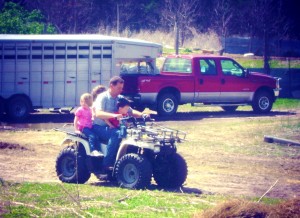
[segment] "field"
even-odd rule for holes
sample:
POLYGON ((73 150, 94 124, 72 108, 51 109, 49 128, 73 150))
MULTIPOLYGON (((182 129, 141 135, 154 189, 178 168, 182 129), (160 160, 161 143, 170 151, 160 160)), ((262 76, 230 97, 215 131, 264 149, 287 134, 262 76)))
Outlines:
POLYGON ((60 143, 65 135, 55 131, 50 128, 72 122, 72 115, 38 114, 33 114, 27 123, 13 124, 9 122, 2 123, 0 133, 0 176, 1 180, 0 193, 0 216, 9 217, 23 216, 28 217, 75 217, 190 217, 196 214, 201 216, 202 212, 233 199, 245 200, 253 202, 257 200, 266 193, 261 201, 268 205, 276 205, 286 199, 299 199, 300 187, 300 146, 272 144, 263 141, 265 135, 270 135, 297 141, 300 141, 300 100, 279 99, 274 106, 272 112, 266 115, 258 115, 253 113, 249 107, 242 107, 234 113, 227 113, 218 108, 208 107, 202 108, 186 105, 180 106, 178 114, 171 118, 156 118, 160 124, 187 132, 187 141, 178 145, 178 150, 186 160, 189 168, 188 180, 180 190, 162 190, 153 182, 148 190, 127 190, 116 187, 114 183, 102 182, 93 177, 85 185, 73 185, 60 183, 55 172, 55 159, 61 148, 60 143))

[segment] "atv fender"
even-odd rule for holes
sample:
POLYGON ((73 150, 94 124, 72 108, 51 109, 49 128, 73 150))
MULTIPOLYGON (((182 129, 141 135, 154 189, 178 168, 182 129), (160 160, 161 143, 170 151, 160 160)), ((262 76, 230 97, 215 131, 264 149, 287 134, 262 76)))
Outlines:
POLYGON ((126 154, 127 152, 128 147, 131 146, 139 148, 147 149, 152 150, 154 150, 155 146, 153 143, 149 143, 141 141, 137 141, 135 140, 130 138, 130 139, 123 140, 120 145, 116 158, 116 160, 118 160, 126 154))
POLYGON ((61 145, 65 145, 74 144, 81 143, 83 145, 87 155, 90 155, 91 151, 90 152, 90 147, 88 141, 85 140, 79 137, 70 135, 67 135, 62 142, 61 145))

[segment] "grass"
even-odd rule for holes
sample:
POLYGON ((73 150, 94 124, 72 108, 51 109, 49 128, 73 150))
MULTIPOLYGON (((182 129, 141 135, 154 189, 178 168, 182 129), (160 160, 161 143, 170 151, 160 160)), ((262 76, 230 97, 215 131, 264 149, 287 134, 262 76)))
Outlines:
POLYGON ((155 190, 148 190, 142 191, 86 185, 54 184, 25 183, 19 184, 6 183, 1 185, 1 195, 0 200, 4 205, 5 203, 7 214, 2 217, 34 217, 38 216, 47 217, 77 217, 81 216, 86 217, 155 217, 190 217, 197 211, 201 211, 211 207, 217 202, 225 201, 226 197, 219 195, 212 196, 210 195, 205 195, 178 193, 155 190))

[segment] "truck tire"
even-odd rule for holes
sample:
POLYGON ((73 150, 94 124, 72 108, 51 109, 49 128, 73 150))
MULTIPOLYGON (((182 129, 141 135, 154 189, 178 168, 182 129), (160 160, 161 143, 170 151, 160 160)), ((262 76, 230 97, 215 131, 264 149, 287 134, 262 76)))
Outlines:
POLYGON ((130 153, 132 154, 127 154, 123 156, 123 157, 119 159, 116 165, 115 170, 116 179, 120 187, 132 189, 143 189, 150 185, 151 180, 152 176, 152 167, 149 161, 144 157, 140 156, 141 155, 130 153))
POLYGON ((260 91, 262 92, 257 93, 254 98, 252 104, 253 111, 256 113, 267 113, 271 111, 273 104, 273 100, 272 96, 269 92, 265 91, 260 91))
POLYGON ((8 101, 7 109, 7 113, 11 119, 16 120, 23 120, 27 118, 31 110, 31 105, 29 101, 26 97, 21 96, 18 96, 14 97, 8 101))
POLYGON ((177 110, 178 106, 178 102, 176 98, 173 94, 164 94, 159 97, 157 107, 158 114, 162 116, 170 116, 175 114, 177 110))
POLYGON ((165 188, 177 188, 182 186, 185 181, 186 180, 188 171, 186 162, 182 156, 177 153, 175 153, 169 156, 162 156, 158 155, 155 160, 155 166, 153 170, 153 176, 158 186, 165 188))
POLYGON ((225 111, 228 112, 232 112, 237 111, 235 110, 239 107, 237 106, 224 106, 220 107, 225 111))
POLYGON ((82 184, 86 182, 90 177, 91 173, 89 172, 85 163, 85 154, 81 151, 77 150, 75 146, 68 146, 62 150, 58 156, 56 162, 56 171, 57 175, 62 182, 69 183, 77 183, 82 184))

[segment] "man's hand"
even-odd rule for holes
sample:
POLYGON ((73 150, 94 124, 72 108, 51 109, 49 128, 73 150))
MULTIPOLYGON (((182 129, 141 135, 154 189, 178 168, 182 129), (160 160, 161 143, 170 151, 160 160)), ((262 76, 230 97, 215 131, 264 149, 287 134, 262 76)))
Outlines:
POLYGON ((124 116, 121 114, 114 114, 114 118, 118 120, 119 120, 124 116))
POLYGON ((150 114, 143 113, 141 117, 144 119, 150 118, 150 114))
POLYGON ((75 130, 76 135, 77 134, 81 134, 81 131, 77 130, 75 130))

